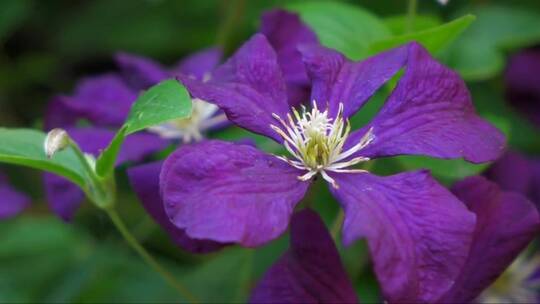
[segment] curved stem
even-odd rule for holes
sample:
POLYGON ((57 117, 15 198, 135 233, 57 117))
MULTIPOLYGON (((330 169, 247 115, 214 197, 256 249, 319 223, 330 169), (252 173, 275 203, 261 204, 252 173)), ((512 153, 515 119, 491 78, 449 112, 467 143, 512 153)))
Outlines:
POLYGON ((330 231, 331 235, 335 242, 337 242, 337 238, 339 234, 344 218, 344 213, 343 208, 339 208, 338 214, 335 219, 333 223, 330 231))
POLYGON ((409 0, 408 3, 407 11, 406 24, 405 32, 408 33, 412 32, 414 28, 414 20, 416 15, 417 5, 417 0, 409 0))
POLYGON ((225 1, 223 4, 227 6, 225 16, 224 16, 220 25, 216 40, 218 45, 222 47, 224 51, 227 51, 229 40, 235 26, 238 22, 242 14, 245 5, 244 0, 235 0, 231 1, 225 1))
POLYGON ((137 240, 129 231, 122 220, 118 215, 115 209, 110 208, 105 210, 117 229, 131 247, 140 255, 143 260, 159 274, 163 277, 163 278, 170 286, 174 288, 187 300, 192 303, 196 303, 198 302, 193 294, 186 289, 181 283, 177 281, 175 277, 168 271, 159 264, 155 259, 137 240))

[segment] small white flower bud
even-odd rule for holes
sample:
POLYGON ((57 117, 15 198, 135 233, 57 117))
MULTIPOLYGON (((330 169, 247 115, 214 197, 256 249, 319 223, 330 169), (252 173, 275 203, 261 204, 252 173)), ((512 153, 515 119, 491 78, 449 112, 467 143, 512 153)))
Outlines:
POLYGON ((437 0, 438 3, 444 6, 445 5, 450 1, 448 0, 437 0))
POLYGON ((64 149, 68 146, 70 141, 68 133, 64 129, 56 128, 49 131, 45 139, 44 146, 45 153, 50 159, 55 153, 64 149))

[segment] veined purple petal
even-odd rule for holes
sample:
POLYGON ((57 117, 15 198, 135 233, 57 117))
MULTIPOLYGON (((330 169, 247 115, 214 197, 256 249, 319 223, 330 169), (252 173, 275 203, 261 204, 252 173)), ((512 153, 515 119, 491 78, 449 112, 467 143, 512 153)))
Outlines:
POLYGON ((317 45, 306 45, 299 47, 309 75, 312 81, 311 101, 316 101, 320 110, 328 107, 330 116, 335 117, 339 108, 339 102, 344 104, 344 118, 354 115, 376 91, 400 70, 407 61, 407 45, 384 52, 360 62, 353 62, 337 51, 317 45))
POLYGON ((310 81, 306 73, 305 65, 302 60, 302 56, 298 50, 298 46, 302 44, 317 44, 318 40, 314 32, 305 24, 302 21, 297 14, 282 10, 276 9, 264 13, 261 20, 260 32, 265 35, 270 43, 276 51, 279 64, 283 72, 283 75, 287 85, 288 99, 290 105, 295 106, 303 102, 308 101, 310 81))
POLYGON ((214 47, 216 48, 210 48, 200 51, 189 56, 180 61, 172 70, 171 73, 174 76, 178 76, 182 74, 193 77, 202 81, 205 77, 205 75, 209 75, 218 65, 223 56, 223 52, 220 48, 214 47))
MULTIPOLYGON (((69 181, 63 178, 47 172, 44 176, 44 183, 47 200, 52 210, 60 217, 66 221, 70 221, 73 217, 80 206, 84 198, 84 193, 75 185, 69 181)), ((137 133, 131 135, 126 138, 118 156, 116 165, 132 161, 134 162, 143 160, 146 157, 163 149, 169 144, 164 140, 155 135, 142 133, 137 133)), ((115 135, 115 132, 107 129, 97 128, 68 128, 67 132, 78 144, 83 152, 90 154, 97 158, 100 153, 106 148, 115 135)))
POLYGON ((304 195, 310 183, 297 180, 300 172, 274 156, 266 154, 251 146, 211 140, 181 147, 168 157, 163 166, 160 178, 161 192, 167 214, 173 223, 178 227, 186 230, 187 235, 192 238, 213 240, 224 243, 239 243, 248 247, 258 246, 276 238, 286 230, 291 215, 295 206, 304 195))
POLYGON ((169 219, 164 209, 163 202, 160 195, 159 182, 159 176, 163 162, 156 162, 135 167, 128 169, 128 175, 133 189, 141 201, 144 208, 149 214, 168 234, 175 243, 184 249, 196 253, 205 253, 217 250, 223 247, 223 244, 211 241, 203 240, 197 240, 189 238, 182 229, 177 228, 169 219))
POLYGON ((279 67, 276 54, 263 34, 256 34, 237 51, 227 62, 216 69, 209 81, 204 82, 185 75, 178 77, 194 97, 217 104, 226 114, 231 121, 239 126, 274 139, 279 142, 283 140, 269 125, 278 123, 272 116, 272 112, 284 118, 289 111, 285 83, 279 67))
POLYGON ((9 185, 7 178, 2 174, 0 174, 0 220, 10 218, 15 216, 19 214, 30 205, 30 198, 23 194, 19 192, 9 185))
POLYGON ((527 50, 510 57, 505 75, 505 79, 507 88, 506 95, 508 101, 513 106, 528 117, 528 118, 540 128, 540 74, 536 71, 540 71, 540 50, 527 50))
POLYGON ((447 190, 436 182, 427 171, 416 171, 385 177, 380 177, 369 174, 332 174, 340 189, 331 189, 346 211, 343 229, 343 239, 346 245, 360 238, 367 238, 376 273, 386 301, 407 303, 434 302, 450 289, 466 260, 474 231, 475 217, 462 203, 447 190))
POLYGON ((121 71, 122 75, 128 84, 138 93, 142 90, 145 90, 170 76, 166 69, 157 62, 149 58, 127 53, 121 52, 115 55, 115 60, 121 71))
POLYGON ((467 303, 475 299, 481 292, 495 281, 520 253, 540 231, 540 217, 535 206, 520 194, 501 191, 498 186, 482 177, 476 176, 465 179, 453 186, 453 191, 462 201, 466 203, 469 209, 477 215, 476 229, 472 245, 467 261, 453 287, 439 302, 446 303, 467 303))
POLYGON ((46 112, 45 123, 47 129, 58 127, 64 128, 73 126, 78 119, 85 119, 97 126, 108 127, 117 127, 122 125, 130 109, 131 105, 135 100, 138 92, 132 90, 126 84, 118 75, 112 74, 107 74, 98 76, 85 78, 77 85, 74 95, 68 96, 59 96, 53 99, 46 112))
POLYGON ((340 259, 339 254, 331 237, 320 217, 314 212, 310 210, 303 210, 293 215, 291 223, 291 236, 290 247, 284 255, 275 263, 271 267, 257 285, 250 297, 250 303, 359 303, 355 291, 347 276, 340 259))
POLYGON ((408 56, 406 71, 391 95, 373 121, 365 127, 351 134, 345 148, 357 143, 369 129, 373 128, 374 141, 356 154, 372 158, 405 154, 425 155, 442 158, 458 158, 462 157, 469 162, 478 163, 495 160, 502 154, 505 144, 505 137, 500 131, 477 115, 474 110, 470 95, 465 84, 458 74, 434 60, 425 49, 416 43, 407 44, 408 56))

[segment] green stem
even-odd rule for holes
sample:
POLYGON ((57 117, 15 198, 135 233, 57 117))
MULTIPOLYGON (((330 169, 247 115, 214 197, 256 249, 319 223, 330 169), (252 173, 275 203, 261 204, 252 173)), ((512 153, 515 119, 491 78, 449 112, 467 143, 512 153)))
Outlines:
POLYGON ((413 31, 414 24, 414 20, 416 15, 417 7, 417 0, 408 0, 407 13, 406 24, 405 33, 409 33, 413 31))
POLYGON ((244 8, 244 0, 234 0, 232 1, 224 1, 224 3, 228 8, 219 28, 217 36, 217 45, 221 46, 225 52, 227 49, 231 34, 239 19, 244 8))
POLYGON ((344 212, 342 208, 340 208, 338 214, 335 219, 330 230, 331 235, 335 242, 336 241, 337 243, 337 240, 339 233, 341 229, 344 218, 344 212))
POLYGON ((187 300, 192 303, 197 303, 196 297, 184 287, 181 283, 177 281, 175 277, 158 263, 154 257, 145 249, 129 231, 122 220, 118 215, 115 209, 110 208, 105 210, 117 229, 126 241, 141 257, 145 262, 159 274, 161 275, 166 282, 174 288, 187 300))

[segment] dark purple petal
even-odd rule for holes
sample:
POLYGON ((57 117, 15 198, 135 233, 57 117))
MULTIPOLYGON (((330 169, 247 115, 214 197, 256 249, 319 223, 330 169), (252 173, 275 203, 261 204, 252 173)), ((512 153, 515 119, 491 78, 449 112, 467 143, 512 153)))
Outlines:
POLYGON ((336 116, 340 103, 344 103, 344 118, 354 115, 376 91, 402 68, 407 58, 407 46, 399 47, 369 58, 360 62, 352 62, 339 52, 317 45, 307 45, 299 47, 312 82, 311 100, 315 100, 321 109, 328 107, 331 116, 336 116))
POLYGON ((302 173, 274 156, 266 154, 248 145, 242 145, 219 141, 204 141, 197 144, 183 146, 170 155, 164 164, 160 178, 161 191, 167 213, 172 222, 178 227, 186 230, 188 236, 199 239, 209 239, 224 243, 238 243, 250 247, 258 246, 276 238, 285 231, 294 208, 304 195, 310 183, 298 181, 298 176, 302 173))
POLYGON ((535 206, 520 194, 501 191, 498 186, 482 177, 476 176, 465 179, 453 186, 453 191, 462 201, 466 203, 469 209, 477 215, 477 222, 473 241, 467 261, 453 288, 439 301, 443 303, 467 303, 474 299, 486 288, 493 283, 540 231, 540 218, 535 206))
POLYGON ((178 76, 182 74, 190 76, 200 80, 204 80, 205 75, 209 75, 215 69, 219 63, 223 55, 222 49, 218 48, 209 48, 193 54, 185 58, 178 63, 177 66, 172 69, 171 74, 174 76, 178 76))
POLYGON ((488 178, 496 183, 504 190, 516 192, 527 196, 527 195, 533 186, 534 172, 534 162, 517 152, 513 151, 508 151, 487 170, 485 174, 488 178))
POLYGON ((407 44, 408 54, 408 61, 406 71, 393 92, 373 121, 362 129, 352 133, 346 147, 356 144, 369 128, 373 128, 375 138, 371 144, 356 154, 372 158, 405 154, 414 154, 425 155, 442 158, 461 158, 474 163, 480 163, 497 159, 503 151, 505 143, 504 135, 493 126, 478 116, 474 110, 470 95, 463 80, 456 73, 434 60, 425 49, 416 43, 407 44))
POLYGON ((70 222, 79 208, 82 204, 85 196, 83 191, 78 188, 75 184, 64 178, 50 173, 45 173, 43 178, 44 180, 45 196, 51 210, 62 219, 67 222, 70 222))
POLYGON ((45 123, 47 129, 58 127, 64 128, 73 126, 78 119, 85 119, 97 126, 118 127, 122 125, 129 112, 131 105, 135 100, 137 96, 137 92, 130 89, 118 75, 112 74, 98 76, 85 78, 78 84, 73 95, 69 96, 59 96, 53 99, 46 112, 45 123))
POLYGON ((159 183, 159 175, 161 170, 162 162, 156 162, 135 167, 128 169, 128 175, 133 189, 141 201, 144 208, 150 215, 168 234, 175 243, 184 249, 194 253, 205 253, 217 250, 223 247, 223 244, 211 241, 190 239, 185 233, 184 230, 180 229, 173 225, 166 214, 160 194, 159 183))
POLYGON ((19 192, 10 186, 6 177, 2 174, 0 174, 0 220, 10 218, 15 216, 19 214, 30 205, 30 198, 25 195, 19 192))
POLYGON ((290 248, 266 273, 254 290, 250 298, 250 303, 359 303, 355 291, 342 265, 338 251, 330 235, 320 217, 314 212, 310 210, 303 210, 293 215, 291 223, 291 235, 290 248))
MULTIPOLYGON (((44 183, 47 200, 52 210, 60 217, 66 221, 70 221, 82 203, 84 198, 84 194, 78 187, 62 177, 57 176, 53 174, 46 173, 44 176, 44 183)), ((143 160, 146 157, 163 149, 168 145, 167 141, 160 138, 155 135, 142 133, 137 133, 128 136, 123 144, 117 159, 117 165, 127 162, 135 162, 143 160)), ((70 128, 66 131, 78 144, 83 152, 90 154, 96 157, 106 148, 115 135, 115 132, 107 129, 95 128, 70 128)))
POLYGON ((385 177, 380 177, 369 174, 331 174, 339 186, 338 190, 331 190, 344 207, 345 215, 343 230, 343 239, 346 245, 360 238, 367 238, 376 273, 386 300, 390 302, 406 302, 410 303, 433 302, 450 289, 465 262, 470 246, 475 224, 475 216, 455 197, 447 190, 436 182, 427 171, 416 171, 385 177))
POLYGON ((284 118, 289 111, 285 83, 278 64, 276 54, 263 34, 256 34, 247 42, 224 64, 215 70, 210 80, 206 82, 201 81, 188 76, 180 76, 180 79, 194 97, 217 104, 226 114, 233 123, 252 131, 270 137, 281 143, 281 137, 270 128, 270 124, 276 124, 276 120, 272 116, 272 112, 284 118))
POLYGON ((510 104, 527 116, 535 124, 540 127, 540 75, 538 72, 540 69, 540 50, 526 50, 511 57, 509 61, 505 76, 507 88, 506 96, 510 104))
POLYGON ((170 76, 165 68, 164 68, 157 62, 152 59, 131 54, 120 52, 115 55, 115 60, 121 71, 122 75, 126 81, 137 93, 142 90, 145 90, 150 87, 169 77, 170 76))
POLYGON ((302 44, 317 44, 318 40, 314 32, 305 24, 302 21, 297 14, 278 9, 267 12, 263 14, 260 28, 260 32, 265 35, 270 43, 276 51, 279 64, 282 70, 287 86, 289 104, 294 105, 307 101, 309 97, 309 91, 310 81, 306 73, 305 66, 302 60, 302 56, 298 50, 298 46, 302 44))

